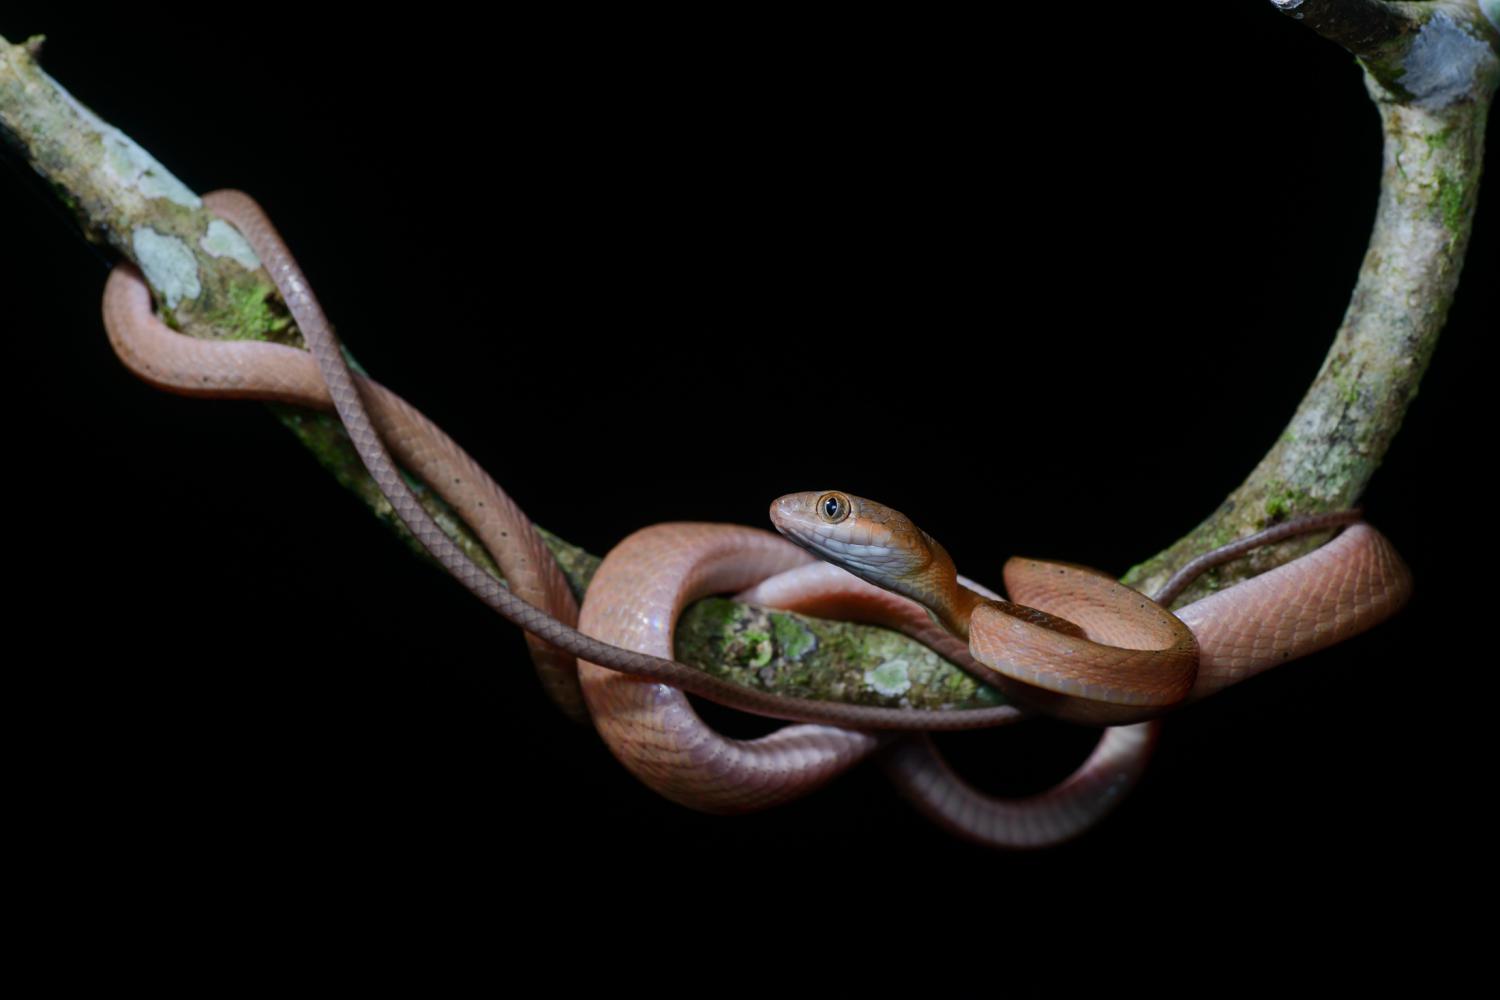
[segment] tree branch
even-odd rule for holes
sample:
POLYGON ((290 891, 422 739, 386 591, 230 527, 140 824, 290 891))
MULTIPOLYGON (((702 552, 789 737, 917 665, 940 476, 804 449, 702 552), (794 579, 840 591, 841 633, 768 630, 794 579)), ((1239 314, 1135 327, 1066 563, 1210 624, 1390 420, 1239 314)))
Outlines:
MULTIPOLYGON (((1476 207, 1487 115, 1500 73, 1500 39, 1474 3, 1389 4, 1368 0, 1306 0, 1304 4, 1276 3, 1287 12, 1305 11, 1310 24, 1337 40, 1368 37, 1381 24, 1392 33, 1381 51, 1405 68, 1393 88, 1366 62, 1366 87, 1381 113, 1385 158, 1375 227, 1344 320, 1319 372, 1282 435, 1241 486, 1187 536, 1125 574, 1126 583, 1149 592, 1194 556, 1291 516, 1355 505, 1384 456, 1417 390, 1443 326, 1459 280, 1476 207), (1442 75, 1432 66, 1442 54, 1442 75)), ((1314 536, 1267 548, 1207 575, 1178 599, 1178 606, 1267 570, 1322 544, 1327 536, 1314 536)))
POLYGON ((1441 100, 1457 92, 1476 94, 1483 86, 1474 77, 1493 56, 1500 33, 1500 3, 1495 0, 1421 0, 1417 2, 1389 2, 1385 0, 1270 0, 1275 7, 1358 56, 1370 76, 1405 102, 1441 100))
MULTIPOLYGON (((36 64, 40 38, 16 46, 0 37, 0 134, 44 176, 91 240, 107 244, 141 267, 152 287, 162 316, 184 335, 212 339, 264 339, 303 347, 301 337, 264 270, 248 271, 233 259, 250 248, 202 207, 201 200, 135 142, 90 112, 36 64)), ((684 661, 747 686, 803 697, 922 708, 977 707, 1004 703, 1001 695, 909 638, 871 626, 825 621, 723 601, 703 601, 687 611, 679 624, 677 650, 684 661)), ((336 416, 277 404, 270 408, 332 474, 426 559, 427 552, 411 537, 366 471, 336 416)), ((449 536, 498 579, 501 574, 482 545, 438 497, 414 483, 422 502, 449 536)), ((577 595, 582 595, 600 559, 546 531, 542 531, 577 595)))
MULTIPOLYGON (((1198 552, 1293 514, 1346 506, 1357 499, 1387 448, 1421 379, 1453 295, 1473 220, 1486 115, 1495 86, 1500 35, 1476 2, 1382 3, 1375 0, 1279 0, 1276 6, 1360 55, 1385 128, 1385 165, 1377 224, 1348 312, 1323 367, 1280 440, 1240 488, 1212 516, 1176 545, 1132 570, 1126 581, 1148 589, 1198 552)), ((224 257, 234 251, 193 194, 133 142, 81 106, 35 64, 36 43, 17 47, 0 38, 0 133, 46 178, 92 239, 109 244, 144 268, 165 315, 188 336, 268 338, 300 345, 300 338, 264 273, 250 277, 224 257)), ((905 638, 854 624, 826 623, 715 600, 691 608, 679 628, 679 652, 754 687, 817 697, 886 690, 892 702, 924 707, 992 702, 996 696, 905 638)), ((274 410, 331 472, 392 527, 404 534, 356 458, 336 419, 279 406, 274 410)), ((1258 555, 1214 574, 1207 586, 1222 586, 1261 571, 1317 543, 1313 540, 1258 555)), ((575 590, 584 591, 598 558, 548 534, 575 590)), ((456 541, 485 563, 483 549, 434 497, 423 498, 456 541)))
POLYGON ((1417 20, 1409 8, 1416 5, 1375 0, 1270 0, 1277 9, 1360 57, 1377 56, 1389 45, 1418 28, 1417 20))

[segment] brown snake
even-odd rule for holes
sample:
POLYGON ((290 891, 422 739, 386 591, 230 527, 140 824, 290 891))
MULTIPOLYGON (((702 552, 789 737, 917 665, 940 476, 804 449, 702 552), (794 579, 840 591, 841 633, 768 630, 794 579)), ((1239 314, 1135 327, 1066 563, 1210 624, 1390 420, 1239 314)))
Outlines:
MULTIPOLYGON (((463 585, 531 636, 533 654, 551 696, 575 717, 581 714, 573 658, 583 658, 583 691, 600 732, 631 769, 659 791, 696 808, 725 812, 757 808, 804 794, 876 749, 880 741, 855 729, 943 730, 1004 724, 1020 714, 1012 707, 944 711, 916 710, 789 698, 720 680, 670 658, 670 623, 687 602, 701 594, 760 585, 745 597, 804 609, 829 602, 882 608, 867 615, 943 646, 921 614, 859 582, 833 579, 772 597, 777 572, 809 575, 808 556, 769 533, 721 525, 667 525, 637 533, 611 553, 589 591, 582 624, 596 638, 571 627, 575 608, 560 571, 522 513, 457 445, 398 396, 354 375, 300 270, 258 205, 238 192, 217 192, 204 202, 245 234, 289 307, 312 352, 258 342, 203 342, 176 335, 152 315, 146 286, 129 266, 116 267, 106 289, 103 315, 116 351, 131 370, 160 387, 191 394, 271 399, 336 410, 375 481, 411 532, 463 585), (477 565, 432 521, 403 480, 387 448, 458 510, 495 557, 514 593, 477 565), (752 742, 710 737, 675 688, 754 713, 806 722, 752 742), (629 634, 644 591, 651 591, 656 641, 629 634)), ((1190 693, 1193 698, 1276 662, 1310 652, 1371 624, 1400 606, 1408 584, 1403 566, 1374 530, 1361 524, 1310 556, 1185 609, 1180 615, 1205 649, 1235 649, 1234 656, 1206 657, 1190 693), (1280 637, 1255 625, 1256 616, 1287 619, 1294 606, 1334 614, 1334 625, 1308 620, 1309 633, 1280 637), (1354 593, 1359 613, 1337 618, 1354 593)), ((978 795, 947 771, 925 738, 899 742, 886 757, 887 768, 910 797, 946 826, 982 842, 1016 847, 1054 842, 1083 830, 1107 810, 1139 773, 1155 729, 1146 725, 1113 728, 1083 769, 1052 793, 1014 805, 978 795)), ((1165 705, 1189 693, 1179 679, 1165 705)), ((1046 622, 1038 627, 1054 639, 1062 635, 1046 622)))
MULTIPOLYGON (((738 595, 743 600, 812 614, 869 621, 901 630, 976 673, 985 669, 955 637, 936 625, 917 601, 893 592, 827 564, 797 565, 799 553, 774 535, 738 526, 666 524, 640 530, 610 551, 586 594, 580 625, 603 638, 655 652, 668 652, 676 616, 696 596, 736 588, 778 567, 793 566, 738 595)), ((824 727, 789 727, 754 742, 728 739, 705 724, 678 691, 584 664, 580 676, 599 731, 617 757, 642 781, 672 800, 710 812, 738 812, 788 801, 816 788, 876 750, 876 741, 824 727)), ((1173 685, 1179 699, 1193 700, 1261 670, 1314 651, 1370 627, 1401 606, 1409 590, 1409 574, 1389 543, 1367 524, 1357 523, 1319 550, 1180 612, 1199 644, 1193 672, 1173 685)), ((1019 800, 999 799, 973 790, 948 769, 928 737, 898 741, 883 757, 886 770, 906 796, 933 819, 957 834, 994 847, 1035 847, 1061 842, 1087 829, 1112 809, 1141 775, 1157 734, 1158 722, 1144 722, 1109 728, 1093 754, 1065 782, 1042 794, 1019 800)), ((1006 577, 1029 585, 1030 600, 1059 616, 1075 615, 1099 638, 1121 643, 1129 636, 1115 621, 1136 614, 1152 620, 1166 613, 1157 605, 1096 572, 1027 560, 1041 571, 1006 577), (1048 578, 1061 567, 1115 590, 1107 615, 1090 608, 1101 588, 1050 587, 1048 578)), ((1358 512, 1338 512, 1279 525, 1246 541, 1253 544, 1357 521, 1358 512)), ((773 505, 773 519, 784 532, 795 534, 778 506, 821 495, 787 496, 773 505)), ((1113 718, 1154 716, 1169 704, 1117 711, 1113 718)), ((1069 656, 1072 636, 1045 630, 1056 639, 1053 649, 1069 656)), ((1238 543, 1218 555, 1224 561, 1242 552, 1238 543)), ((1031 702, 1039 692, 1006 691, 1031 702)), ((827 559, 832 552, 807 544, 827 559)))
MULTIPOLYGON (((134 268, 116 267, 107 283, 103 306, 104 321, 118 356, 133 371, 156 386, 193 395, 265 398, 324 408, 331 403, 375 482, 413 535, 459 582, 512 623, 549 644, 614 670, 660 681, 744 711, 773 717, 870 729, 949 730, 987 727, 1015 715, 1009 707, 946 711, 901 709, 785 697, 733 684, 676 661, 614 646, 582 633, 561 621, 556 610, 528 604, 470 559, 431 518, 400 475, 358 386, 365 383, 353 374, 313 292, 269 219, 254 201, 239 191, 218 191, 204 197, 205 205, 244 234, 286 303, 312 353, 261 342, 200 343, 174 333, 150 313, 148 293, 134 268)), ((410 407, 371 385, 369 393, 397 424, 386 431, 395 441, 409 435, 421 441, 409 447, 412 455, 458 451, 451 441, 439 442, 439 431, 410 407)), ((435 474, 429 484, 443 496, 460 496, 485 474, 466 456, 451 460, 471 478, 435 474)), ((512 535, 535 532, 523 515, 506 499, 510 514, 501 541, 504 554, 512 535)), ((497 485, 486 481, 486 496, 504 496, 497 485)), ((540 556, 518 556, 534 572, 540 556)), ((480 496, 472 501, 476 509, 489 503, 480 496)), ((538 589, 557 594, 556 585, 538 589)), ((496 555, 503 567, 509 558, 496 555)))

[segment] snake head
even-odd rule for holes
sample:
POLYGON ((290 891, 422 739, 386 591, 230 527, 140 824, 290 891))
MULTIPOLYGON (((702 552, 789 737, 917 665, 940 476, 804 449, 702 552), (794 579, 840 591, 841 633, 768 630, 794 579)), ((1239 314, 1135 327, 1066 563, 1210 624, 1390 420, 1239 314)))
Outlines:
POLYGON ((879 587, 912 598, 942 616, 957 589, 955 566, 945 549, 900 512, 873 501, 837 491, 813 491, 784 495, 772 503, 769 514, 776 529, 797 545, 879 587))

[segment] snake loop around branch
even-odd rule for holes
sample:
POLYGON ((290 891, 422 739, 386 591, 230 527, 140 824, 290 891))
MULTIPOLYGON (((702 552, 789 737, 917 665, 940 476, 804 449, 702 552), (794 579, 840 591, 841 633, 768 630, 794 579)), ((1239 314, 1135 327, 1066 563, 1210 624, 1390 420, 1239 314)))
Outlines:
MULTIPOLYGON (((582 622, 593 636, 573 627, 576 608, 555 563, 520 510, 458 446, 400 397, 352 373, 307 282, 264 213, 244 194, 220 191, 204 199, 212 211, 236 225, 251 243, 298 323, 312 354, 264 342, 198 342, 171 332, 151 312, 149 293, 134 268, 117 266, 106 288, 104 315, 114 349, 129 368, 158 387, 195 395, 254 397, 336 410, 373 478, 416 538, 472 593, 526 631, 549 694, 576 718, 583 712, 574 658, 585 660, 581 693, 607 742, 635 773, 677 801, 714 812, 758 808, 804 794, 891 740, 864 730, 931 731, 1006 724, 1021 715, 1012 707, 931 711, 787 698, 720 680, 670 658, 670 623, 691 595, 750 587, 742 597, 792 608, 841 604, 921 638, 955 660, 969 655, 936 633, 918 606, 849 577, 830 576, 800 551, 770 533, 735 526, 669 525, 636 533, 607 558, 586 597, 582 622), (447 499, 478 534, 511 583, 507 588, 461 551, 428 516, 405 483, 392 454, 447 499), (690 691, 741 710, 804 722, 756 742, 710 738, 676 689, 690 691), (652 620, 651 639, 615 626, 652 620), (647 590, 653 595, 648 611, 630 603, 647 590)), ((1387 541, 1360 523, 1309 556, 1180 611, 1203 653, 1188 700, 1357 632, 1398 608, 1409 590, 1409 576, 1387 541)), ((895 742, 884 764, 903 791, 943 825, 973 839, 998 846, 1038 846, 1076 835, 1105 814, 1139 775, 1154 739, 1155 723, 1112 728, 1090 760, 1062 786, 1030 800, 1007 802, 976 793, 948 771, 925 736, 895 742)))

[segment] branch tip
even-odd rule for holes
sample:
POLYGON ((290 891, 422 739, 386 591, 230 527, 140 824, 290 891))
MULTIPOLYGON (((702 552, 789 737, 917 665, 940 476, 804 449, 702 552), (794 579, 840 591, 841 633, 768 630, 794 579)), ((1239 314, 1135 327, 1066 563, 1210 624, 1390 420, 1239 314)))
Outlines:
POLYGON ((1271 0, 1272 5, 1282 12, 1362 58, 1379 56, 1390 43, 1415 30, 1422 19, 1421 15, 1409 9, 1411 5, 1389 3, 1384 0, 1271 0))

